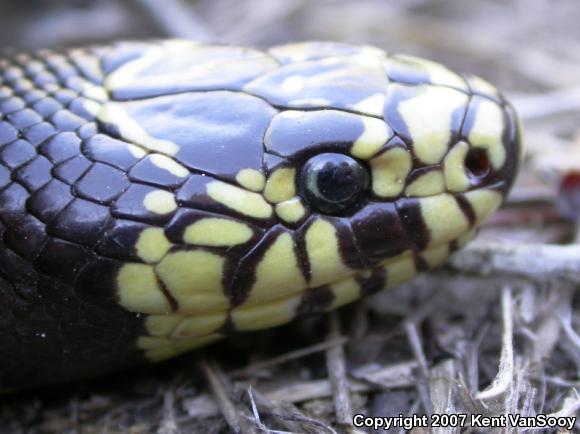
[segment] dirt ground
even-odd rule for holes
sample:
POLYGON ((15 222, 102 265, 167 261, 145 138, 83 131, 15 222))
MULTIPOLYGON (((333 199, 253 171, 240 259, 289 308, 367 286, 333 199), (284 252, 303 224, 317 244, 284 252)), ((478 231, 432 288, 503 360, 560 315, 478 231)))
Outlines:
MULTIPOLYGON (((493 217, 473 244, 444 267, 397 289, 377 295, 335 313, 268 331, 240 336, 170 362, 79 385, 3 397, 0 402, 0 433, 222 433, 239 432, 354 433, 352 415, 358 413, 380 416, 453 413, 500 415, 506 413, 576 415, 580 409, 580 298, 575 290, 580 283, 580 234, 577 223, 578 192, 558 189, 563 180, 580 167, 580 2, 573 0, 414 0, 391 2, 376 0, 130 0, 44 0, 4 1, 0 5, 0 46, 27 49, 76 45, 112 40, 157 37, 180 37, 265 47, 300 40, 331 40, 375 45, 393 53, 406 53, 435 59, 458 71, 479 75, 499 86, 513 102, 523 119, 528 154, 507 205, 493 217)), ((489 432, 475 429, 441 428, 433 433, 489 432)))

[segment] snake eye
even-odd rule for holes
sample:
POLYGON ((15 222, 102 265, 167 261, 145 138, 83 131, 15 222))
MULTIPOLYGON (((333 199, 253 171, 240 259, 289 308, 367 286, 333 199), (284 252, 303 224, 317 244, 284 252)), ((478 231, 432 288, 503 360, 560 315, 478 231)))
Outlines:
POLYGON ((490 173, 491 168, 491 164, 486 150, 482 149, 470 149, 465 158, 465 166, 467 170, 469 177, 475 180, 480 180, 485 177, 490 173))
POLYGON ((369 185, 370 176, 366 168, 353 158, 342 154, 328 153, 323 153, 310 158, 303 166, 298 181, 300 189, 309 205, 321 212, 330 214, 340 212, 353 206, 363 197, 369 185))

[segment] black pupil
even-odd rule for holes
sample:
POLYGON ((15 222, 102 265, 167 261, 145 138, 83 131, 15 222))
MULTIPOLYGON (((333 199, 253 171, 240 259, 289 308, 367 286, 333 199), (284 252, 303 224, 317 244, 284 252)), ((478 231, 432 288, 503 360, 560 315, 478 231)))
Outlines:
POLYGON ((316 182, 319 190, 322 196, 329 201, 336 202, 347 200, 359 191, 356 183, 357 179, 357 170, 346 162, 342 162, 335 164, 332 162, 327 162, 317 174, 316 182))
POLYGON ((356 160, 343 154, 325 153, 313 157, 304 165, 301 178, 304 195, 311 206, 324 213, 336 213, 351 207, 358 202, 368 187, 369 177, 367 170, 356 160))

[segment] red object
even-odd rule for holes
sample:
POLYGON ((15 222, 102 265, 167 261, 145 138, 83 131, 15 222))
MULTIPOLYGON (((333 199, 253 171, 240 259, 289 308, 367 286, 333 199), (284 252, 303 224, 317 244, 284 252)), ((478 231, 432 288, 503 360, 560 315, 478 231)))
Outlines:
POLYGON ((578 220, 580 216, 580 172, 571 172, 562 178, 559 188, 557 202, 557 208, 559 213, 564 217, 573 220, 578 220))

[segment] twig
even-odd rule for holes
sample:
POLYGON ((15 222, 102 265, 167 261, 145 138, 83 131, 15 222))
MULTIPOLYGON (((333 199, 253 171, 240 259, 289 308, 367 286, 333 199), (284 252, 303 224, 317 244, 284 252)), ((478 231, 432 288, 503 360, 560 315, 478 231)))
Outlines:
POLYGON ((502 351, 500 359, 500 364, 498 374, 489 388, 477 394, 476 398, 480 400, 485 400, 494 398, 507 392, 513 380, 514 370, 513 337, 513 326, 512 303, 511 289, 507 286, 502 289, 502 297, 501 301, 502 307, 502 324, 503 328, 502 339, 502 351))
POLYGON ((226 389, 224 376, 218 368, 213 363, 209 362, 205 359, 200 360, 200 366, 209 384, 209 386, 221 412, 228 424, 235 433, 254 433, 255 431, 246 427, 243 423, 239 413, 230 399, 229 394, 226 389))
MULTIPOLYGON (((333 390, 334 404, 338 424, 349 428, 352 424, 353 417, 346 375, 346 371, 344 350, 342 346, 332 346, 326 352, 326 359, 328 374, 333 390)), ((341 337, 340 324, 338 315, 335 311, 328 315, 328 326, 329 330, 328 341, 335 341, 341 337)))
POLYGON ((569 321, 568 321, 563 318, 559 318, 561 326, 565 333, 567 337, 570 341, 576 348, 580 350, 580 337, 572 327, 572 326, 569 321))
MULTIPOLYGON (((577 416, 580 411, 580 398, 577 391, 572 391, 571 396, 568 396, 564 401, 561 409, 558 411, 547 415, 547 417, 552 417, 557 418, 564 417, 577 416)), ((540 431, 540 428, 531 428, 530 431, 540 431)))
POLYGON ((520 117, 525 120, 533 120, 561 114, 569 112, 577 112, 580 108, 580 86, 563 89, 559 89, 555 91, 537 95, 523 96, 512 98, 512 102, 517 110, 520 117))
POLYGON ((467 361, 468 362, 467 369, 467 382, 469 391, 474 392, 478 389, 479 379, 479 362, 478 355, 481 344, 485 336, 489 329, 489 324, 483 324, 470 345, 468 350, 467 361))
POLYGON ((345 337, 340 337, 335 340, 330 340, 283 354, 266 360, 260 361, 241 369, 233 371, 227 375, 231 378, 247 377, 261 370, 285 363, 291 360, 299 359, 308 355, 323 351, 336 346, 340 346, 344 344, 349 340, 345 337))
POLYGON ((251 417, 250 420, 257 426, 260 431, 268 434, 273 432, 267 428, 262 422, 260 416, 254 397, 253 389, 251 385, 247 388, 247 393, 250 400, 253 417, 253 420, 251 417))
POLYGON ((179 432, 177 424, 175 418, 175 396, 173 388, 171 386, 164 392, 163 409, 163 418, 161 423, 157 432, 159 434, 176 434, 179 432))
POLYGON ((316 434, 316 430, 310 430, 308 426, 305 427, 303 423, 291 419, 294 417, 306 417, 291 403, 287 402, 273 401, 269 399, 257 390, 253 390, 253 396, 257 405, 262 408, 268 413, 276 417, 279 424, 291 432, 304 432, 316 434))
POLYGON ((532 378, 536 380, 544 380, 548 383, 550 383, 560 387, 571 388, 580 388, 580 381, 570 381, 557 377, 547 375, 541 378, 537 376, 532 378))
MULTIPOLYGON (((452 359, 448 359, 435 366, 431 369, 429 381, 429 387, 432 409, 434 414, 451 414, 456 413, 454 401, 454 386, 455 378, 457 373, 455 363, 452 359)), ((453 430, 442 427, 433 427, 431 432, 435 433, 458 432, 453 430)))
POLYGON ((407 320, 405 323, 405 329, 407 333, 407 337, 413 353, 418 363, 419 371, 419 375, 416 383, 416 387, 424 409, 427 415, 432 415, 432 410, 431 401, 429 397, 429 390, 428 379, 429 375, 428 366, 416 325, 415 323, 407 320))
MULTIPOLYGON (((418 366, 417 362, 413 360, 380 367, 372 366, 367 366, 354 370, 351 376, 355 378, 362 377, 365 381, 348 380, 348 385, 350 392, 359 393, 365 393, 375 390, 412 387, 416 381, 413 372, 418 366)), ((263 393, 266 398, 274 403, 298 403, 310 400, 330 397, 334 394, 329 379, 302 381, 295 381, 288 385, 281 386, 263 393)), ((209 394, 203 394, 193 398, 184 400, 184 406, 191 417, 208 417, 218 414, 219 409, 209 394), (202 407, 204 412, 198 416, 198 411, 202 407)), ((258 390, 253 392, 258 395, 258 390)))
MULTIPOLYGON (((296 422, 300 422, 310 424, 318 428, 322 428, 326 431, 332 434, 338 434, 333 428, 315 419, 311 418, 301 415, 294 415, 292 416, 279 416, 283 419, 296 422)), ((318 430, 317 433, 322 434, 320 430, 318 430)))
POLYGON ((509 244, 487 241, 475 241, 469 245, 458 254, 452 256, 449 263, 454 270, 485 276, 500 274, 521 276, 544 283, 549 279, 560 279, 576 284, 580 283, 580 245, 521 244, 509 244))
POLYGON ((425 355, 423 351, 423 347, 415 323, 409 321, 405 321, 405 328, 410 345, 416 359, 421 372, 425 378, 428 376, 428 364, 425 355))

